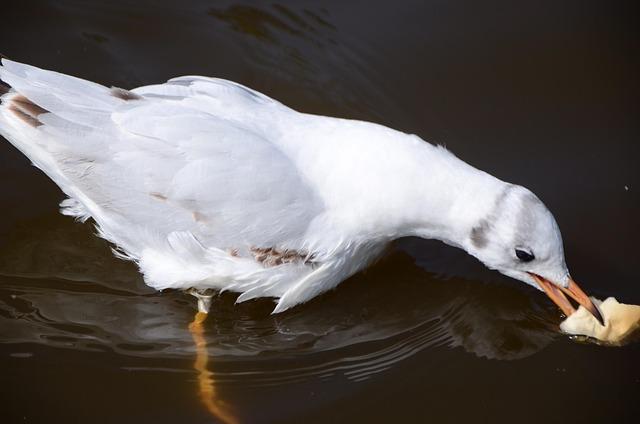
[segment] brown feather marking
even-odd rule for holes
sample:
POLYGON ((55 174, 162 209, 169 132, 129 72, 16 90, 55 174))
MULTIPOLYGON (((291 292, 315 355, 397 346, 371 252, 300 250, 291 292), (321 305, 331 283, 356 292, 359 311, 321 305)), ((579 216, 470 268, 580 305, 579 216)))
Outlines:
POLYGON ((134 93, 128 90, 116 87, 112 87, 111 89, 111 93, 114 97, 119 98, 126 101, 139 100, 143 99, 142 98, 141 96, 134 93))
POLYGON ((168 198, 162 194, 160 193, 155 192, 151 192, 150 195, 151 196, 159 200, 165 201, 169 199, 168 198))
POLYGON ((296 263, 301 262, 305 264, 313 263, 313 255, 309 255, 308 253, 289 249, 279 250, 275 248, 265 248, 251 247, 250 249, 253 254, 256 261, 268 267, 291 263, 296 263))
POLYGON ((10 105, 8 109, 12 112, 20 119, 31 126, 35 128, 36 128, 42 125, 42 123, 37 119, 24 112, 14 105, 12 105, 14 104, 10 105))
POLYGON ((9 92, 11 88, 11 87, 0 80, 0 96, 1 96, 9 92))
POLYGON ((192 214, 194 221, 199 222, 203 222, 207 220, 207 217, 203 214, 197 211, 193 211, 192 214))
POLYGON ((19 94, 12 98, 12 103, 24 112, 34 118, 37 118, 39 115, 50 112, 49 111, 37 105, 23 95, 19 94))

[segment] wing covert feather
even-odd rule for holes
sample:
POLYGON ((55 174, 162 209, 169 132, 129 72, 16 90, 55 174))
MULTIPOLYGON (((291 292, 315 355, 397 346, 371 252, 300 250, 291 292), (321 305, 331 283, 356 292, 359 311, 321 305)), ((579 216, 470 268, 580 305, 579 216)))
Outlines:
POLYGON ((152 226, 155 231, 166 233, 177 230, 192 232, 203 244, 220 248, 243 248, 249 246, 279 246, 292 249, 300 248, 308 223, 322 211, 322 203, 311 187, 304 181, 293 162, 265 137, 241 127, 238 123, 186 108, 161 106, 162 114, 154 104, 117 113, 114 120, 125 141, 113 144, 111 163, 104 164, 112 174, 114 166, 121 170, 122 181, 110 188, 110 202, 138 224, 152 226), (129 188, 125 199, 117 200, 118 192, 123 185, 129 188), (152 202, 159 211, 147 208, 152 202), (122 145, 131 142, 128 148, 122 145))

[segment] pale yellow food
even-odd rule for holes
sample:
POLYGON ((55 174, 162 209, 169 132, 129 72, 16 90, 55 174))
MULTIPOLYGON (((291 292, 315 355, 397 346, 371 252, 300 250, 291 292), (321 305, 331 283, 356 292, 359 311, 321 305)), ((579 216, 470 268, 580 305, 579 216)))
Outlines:
POLYGON ((614 297, 609 297, 603 302, 595 298, 591 298, 602 314, 606 325, 602 326, 584 307, 580 306, 578 310, 562 322, 560 325, 561 330, 568 334, 589 336, 607 343, 618 344, 632 334, 640 325, 640 305, 630 305, 619 303, 614 297))

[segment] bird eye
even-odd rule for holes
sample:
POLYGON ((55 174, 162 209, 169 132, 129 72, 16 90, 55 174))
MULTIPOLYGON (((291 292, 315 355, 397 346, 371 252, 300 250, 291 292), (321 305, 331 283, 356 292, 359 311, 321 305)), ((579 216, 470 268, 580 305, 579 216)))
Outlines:
POLYGON ((516 256, 522 261, 525 262, 529 262, 535 259, 535 257, 532 253, 522 249, 515 249, 516 256))

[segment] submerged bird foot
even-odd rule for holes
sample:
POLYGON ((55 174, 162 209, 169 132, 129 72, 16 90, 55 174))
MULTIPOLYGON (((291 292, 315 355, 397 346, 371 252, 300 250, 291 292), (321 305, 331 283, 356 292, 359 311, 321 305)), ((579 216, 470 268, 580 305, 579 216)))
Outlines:
POLYGON ((207 319, 208 313, 199 311, 195 315, 193 321, 189 325, 189 330, 193 337, 202 336, 204 330, 202 324, 207 319))
MULTIPOLYGON (((216 422, 220 422, 226 424, 239 424, 239 420, 235 415, 232 407, 224 400, 220 396, 216 389, 213 371, 208 369, 209 355, 207 348, 207 341, 205 337, 205 329, 203 324, 208 314, 200 310, 195 315, 193 320, 188 327, 194 341, 196 350, 196 359, 194 364, 194 368, 198 375, 198 390, 200 399, 209 412, 216 418, 216 422)), ((197 297, 200 304, 201 296, 210 302, 212 295, 205 295, 198 293, 196 289, 192 289, 188 292, 197 297)))

